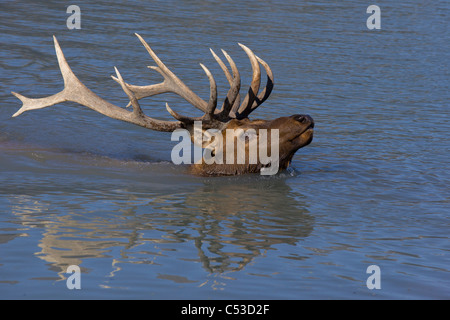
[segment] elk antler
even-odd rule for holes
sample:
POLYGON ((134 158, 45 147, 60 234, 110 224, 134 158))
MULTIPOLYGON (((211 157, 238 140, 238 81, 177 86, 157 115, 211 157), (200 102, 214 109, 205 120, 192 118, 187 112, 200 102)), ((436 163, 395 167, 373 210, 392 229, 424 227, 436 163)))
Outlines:
POLYGON ((15 117, 26 111, 48 107, 62 102, 69 101, 75 102, 90 108, 102 114, 112 118, 132 123, 147 128, 159 131, 173 131, 178 128, 183 128, 182 123, 173 121, 165 121, 154 119, 145 115, 142 111, 135 97, 126 87, 117 69, 116 70, 117 74, 126 93, 129 97, 133 104, 133 111, 131 112, 112 104, 98 96, 89 89, 75 76, 66 60, 56 37, 53 37, 55 46, 56 53, 60 69, 64 82, 64 89, 60 92, 51 96, 43 98, 31 99, 14 92, 11 93, 23 102, 23 106, 12 116, 15 117))
POLYGON ((220 110, 216 110, 217 104, 217 88, 214 78, 208 69, 201 64, 210 82, 210 100, 206 102, 193 92, 172 72, 164 64, 140 35, 136 34, 157 65, 150 68, 159 72, 164 78, 163 82, 147 86, 137 86, 126 84, 116 67, 116 77, 111 77, 118 82, 130 100, 134 110, 130 111, 112 104, 95 94, 82 83, 75 75, 67 62, 55 36, 54 38, 55 49, 60 69, 64 82, 64 89, 60 92, 48 97, 32 99, 14 92, 11 92, 23 102, 23 106, 12 116, 16 117, 26 111, 48 107, 66 101, 76 102, 109 117, 128 122, 150 129, 160 131, 173 131, 179 128, 188 128, 195 120, 202 120, 205 127, 222 129, 226 122, 234 118, 241 119, 245 118, 268 98, 273 88, 273 75, 268 65, 261 59, 254 55, 252 51, 243 45, 239 44, 248 55, 252 64, 253 74, 252 83, 243 103, 239 106, 240 75, 234 62, 226 52, 221 50, 232 68, 232 76, 225 65, 215 53, 211 50, 214 57, 224 72, 230 85, 230 88, 220 110), (142 110, 138 101, 141 98, 169 92, 178 94, 191 104, 206 113, 201 117, 195 118, 182 116, 175 112, 166 104, 167 111, 178 121, 167 121, 159 120, 146 116, 142 110), (268 77, 266 87, 261 94, 257 95, 260 84, 260 74, 259 63, 263 64, 268 77))
MULTIPOLYGON (((231 120, 232 118, 241 119, 245 118, 268 98, 273 88, 274 82, 273 74, 269 66, 265 61, 258 57, 247 47, 239 43, 239 45, 245 51, 249 58, 253 69, 253 75, 251 85, 243 102, 239 107, 240 99, 239 91, 241 86, 239 72, 234 62, 228 54, 223 50, 222 51, 230 65, 232 70, 233 76, 219 57, 210 49, 213 56, 224 72, 230 85, 230 88, 221 109, 214 113, 214 118, 222 122, 231 120), (261 75, 259 63, 263 65, 267 75, 267 81, 265 89, 257 96, 260 85, 261 75)), ((136 34, 150 55, 155 61, 158 67, 152 66, 148 67, 159 72, 164 78, 164 82, 157 84, 145 86, 137 86, 126 83, 126 86, 135 94, 137 99, 141 99, 147 97, 170 91, 178 94, 202 111, 207 113, 207 103, 200 98, 186 86, 163 64, 143 38, 136 34), (182 83, 174 90, 163 90, 167 83, 182 83), (180 92, 179 88, 183 89, 180 92)), ((193 121, 200 118, 181 117, 187 121, 193 121)))

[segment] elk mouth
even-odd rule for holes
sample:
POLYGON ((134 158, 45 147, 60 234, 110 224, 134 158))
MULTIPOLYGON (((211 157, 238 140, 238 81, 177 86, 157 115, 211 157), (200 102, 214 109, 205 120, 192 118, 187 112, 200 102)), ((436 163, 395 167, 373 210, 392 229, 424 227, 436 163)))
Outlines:
POLYGON ((306 133, 304 132, 312 131, 310 132, 314 131, 314 122, 312 122, 301 134, 306 133))
POLYGON ((295 115, 294 118, 296 121, 302 125, 303 125, 307 124, 297 137, 300 136, 305 133, 308 132, 312 133, 314 129, 314 122, 313 118, 308 115, 295 115))
POLYGON ((305 125, 293 139, 289 140, 293 143, 299 148, 303 147, 311 143, 312 139, 313 139, 314 125, 315 125, 313 119, 309 116, 305 115, 307 116, 302 116, 298 118, 295 119, 303 125, 307 124, 305 125))

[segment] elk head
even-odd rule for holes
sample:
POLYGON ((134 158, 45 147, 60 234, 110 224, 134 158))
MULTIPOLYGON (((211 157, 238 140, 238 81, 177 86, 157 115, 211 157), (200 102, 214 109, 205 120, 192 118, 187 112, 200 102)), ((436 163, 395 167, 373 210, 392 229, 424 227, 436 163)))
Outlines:
POLYGON ((307 115, 295 115, 288 117, 281 117, 274 120, 251 120, 247 117, 269 97, 274 85, 273 74, 267 63, 257 56, 246 46, 239 44, 248 56, 252 66, 253 78, 249 89, 241 104, 240 91, 241 82, 239 72, 234 62, 226 52, 222 51, 231 68, 231 73, 221 59, 211 50, 213 56, 222 69, 231 87, 220 109, 217 109, 217 87, 213 76, 204 65, 200 64, 209 79, 210 89, 209 102, 205 101, 193 92, 163 63, 140 35, 137 36, 157 65, 148 67, 161 74, 164 80, 160 83, 146 86, 137 86, 126 83, 116 67, 116 77, 111 77, 119 83, 130 100, 131 111, 112 104, 92 92, 75 76, 66 60, 57 40, 53 37, 58 61, 64 82, 64 90, 49 97, 31 99, 14 92, 11 92, 23 102, 23 106, 12 116, 16 117, 26 111, 48 107, 66 101, 76 102, 106 116, 158 131, 173 132, 179 129, 187 130, 193 142, 206 148, 214 158, 221 154, 224 158, 232 161, 216 161, 212 163, 201 159, 190 167, 191 172, 200 175, 232 175, 263 171, 268 168, 283 169, 287 168, 293 156, 298 149, 309 144, 312 140, 314 123, 313 119, 307 115), (155 119, 145 115, 138 101, 143 98, 169 92, 175 93, 203 112, 203 116, 194 118, 181 115, 173 110, 166 104, 166 109, 177 121, 167 121, 155 119), (267 73, 267 82, 263 91, 259 93, 261 78, 260 63, 267 73), (263 159, 264 151, 266 155, 276 153, 275 158, 263 159), (251 155, 254 145, 259 149, 256 156, 251 155), (267 145, 267 140, 270 135, 271 141, 267 145), (205 141, 204 136, 210 137, 205 141))

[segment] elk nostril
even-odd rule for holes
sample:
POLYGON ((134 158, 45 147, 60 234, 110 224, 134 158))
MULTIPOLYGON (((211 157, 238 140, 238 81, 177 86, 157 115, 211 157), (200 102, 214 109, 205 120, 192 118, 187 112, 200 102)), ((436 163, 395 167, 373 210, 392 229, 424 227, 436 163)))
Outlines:
POLYGON ((306 119, 307 118, 303 115, 296 115, 294 119, 299 122, 302 123, 304 123, 306 119))

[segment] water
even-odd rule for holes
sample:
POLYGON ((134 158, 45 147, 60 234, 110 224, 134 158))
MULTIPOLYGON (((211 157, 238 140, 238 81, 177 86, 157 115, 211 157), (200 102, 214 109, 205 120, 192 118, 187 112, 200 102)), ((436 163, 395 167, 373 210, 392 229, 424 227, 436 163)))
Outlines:
MULTIPOLYGON (((449 248, 449 59, 449 2, 377 1, 381 9, 381 30, 368 30, 366 24, 368 3, 349 1, 282 1, 183 1, 73 2, 81 8, 81 30, 67 30, 66 4, 55 1, 3 1, 0 5, 0 96, 0 298, 73 299, 77 298, 202 299, 450 299, 449 248), (118 105, 126 105, 126 96, 110 77, 116 65, 128 82, 144 85, 160 81, 160 76, 145 67, 153 63, 133 33, 140 32, 166 64, 201 97, 208 98, 208 82, 198 63, 205 63, 216 77, 222 98, 228 87, 225 78, 207 49, 226 49, 239 66, 244 86, 250 82, 251 68, 245 53, 236 45, 243 42, 271 65, 275 75, 275 88, 270 98, 253 116, 268 119, 296 113, 309 113, 316 121, 314 143, 295 154, 292 171, 269 177, 200 178, 187 175, 184 168, 170 163, 171 134, 155 132, 110 119, 71 102, 11 118, 21 104, 9 91, 37 98, 58 92, 62 86, 51 37, 55 33, 73 70, 86 85, 101 96, 118 105), (81 267, 81 290, 69 290, 66 285, 68 265, 81 267), (381 289, 368 290, 366 283, 370 264, 380 267, 381 289)), ((180 98, 167 95, 142 100, 147 114, 162 119, 171 119, 163 106, 167 100, 175 110, 191 115, 200 115, 180 98)))

